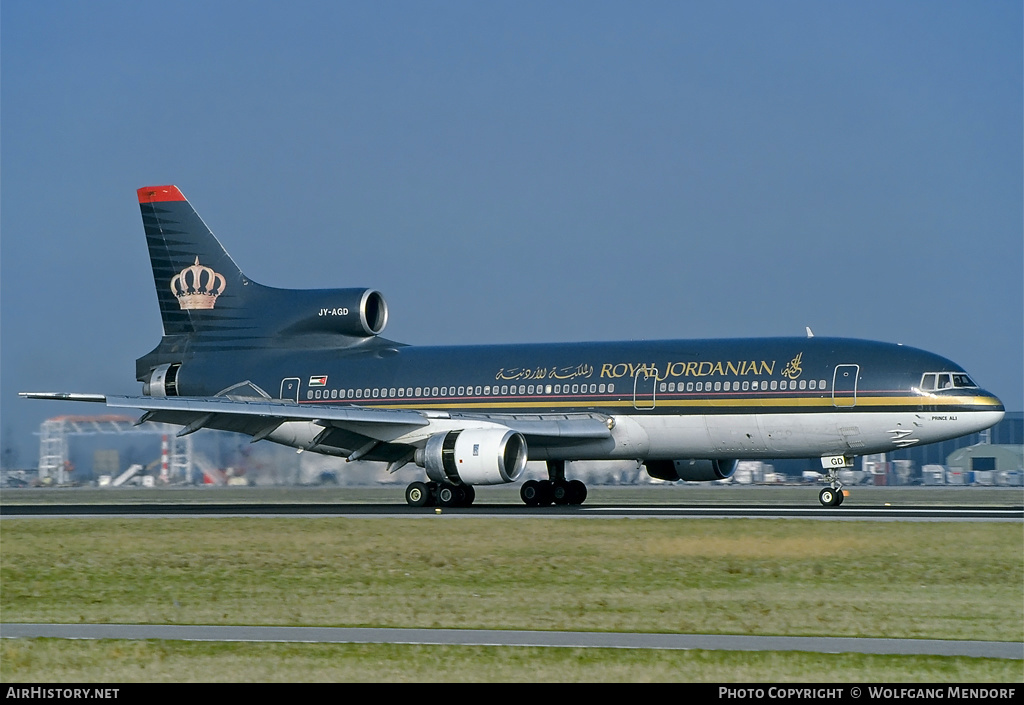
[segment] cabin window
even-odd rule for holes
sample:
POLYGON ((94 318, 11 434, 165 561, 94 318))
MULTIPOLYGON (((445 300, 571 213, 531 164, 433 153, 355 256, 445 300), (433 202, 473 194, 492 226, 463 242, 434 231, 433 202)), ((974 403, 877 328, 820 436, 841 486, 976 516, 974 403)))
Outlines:
POLYGON ((545 386, 544 391, 545 394, 552 394, 553 388, 551 384, 545 386))
POLYGON ((826 380, 819 380, 819 389, 824 390, 827 388, 826 380))
POLYGON ((526 392, 526 388, 525 385, 520 385, 519 388, 519 394, 523 394, 526 392))
POLYGON ((810 390, 814 390, 816 389, 817 381, 815 380, 810 380, 809 383, 809 388, 810 390))
POLYGON ((806 380, 800 380, 799 383, 799 389, 802 390, 806 389, 806 380))
POLYGON ((667 384, 663 382, 661 382, 659 387, 659 391, 662 392, 666 392, 667 390, 667 384))

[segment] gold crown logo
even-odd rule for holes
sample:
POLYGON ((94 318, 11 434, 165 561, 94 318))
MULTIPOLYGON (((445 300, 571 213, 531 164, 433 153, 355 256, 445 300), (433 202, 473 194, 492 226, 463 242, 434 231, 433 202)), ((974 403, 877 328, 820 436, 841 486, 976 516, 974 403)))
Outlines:
POLYGON ((181 309, 214 309, 217 297, 224 292, 226 285, 224 276, 216 272, 212 268, 201 265, 196 255, 195 264, 185 268, 172 278, 170 286, 171 290, 177 298, 181 309))

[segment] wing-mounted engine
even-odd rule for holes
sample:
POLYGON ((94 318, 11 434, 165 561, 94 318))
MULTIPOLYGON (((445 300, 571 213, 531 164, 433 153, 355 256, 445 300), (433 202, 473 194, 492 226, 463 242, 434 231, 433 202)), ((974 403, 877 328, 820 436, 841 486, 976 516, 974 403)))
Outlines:
POLYGON ((738 460, 698 459, 682 459, 680 460, 651 460, 644 463, 648 473, 652 477, 667 481, 684 481, 707 482, 726 479, 732 476, 738 464, 738 460))
POLYGON ((523 435, 510 429, 486 429, 467 429, 435 434, 428 438, 425 448, 416 452, 415 462, 426 469, 427 476, 435 482, 459 485, 488 485, 515 482, 524 470, 528 455, 527 445, 523 435))

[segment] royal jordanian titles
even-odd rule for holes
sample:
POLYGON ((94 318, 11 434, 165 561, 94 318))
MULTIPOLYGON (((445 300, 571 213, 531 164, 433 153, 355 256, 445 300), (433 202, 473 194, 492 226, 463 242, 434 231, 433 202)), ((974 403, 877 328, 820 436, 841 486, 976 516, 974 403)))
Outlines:
POLYGON ((25 397, 100 402, 110 407, 143 409, 141 420, 181 425, 180 436, 206 428, 236 432, 317 453, 386 463, 390 472, 415 462, 426 475, 406 488, 406 501, 415 506, 472 504, 475 486, 517 482, 528 460, 546 461, 548 480, 523 482, 520 495, 527 505, 581 504, 588 493, 582 481, 566 478, 567 461, 627 459, 642 462, 650 476, 668 481, 714 481, 729 478, 740 459, 819 458, 830 483, 818 495, 822 504, 838 506, 845 496, 836 471, 852 465, 855 457, 950 439, 991 427, 1004 416, 1001 400, 979 388, 960 366, 938 355, 901 345, 811 336, 792 338, 608 342, 441 347, 409 346, 380 337, 389 316, 385 299, 377 290, 356 288, 309 290, 276 289, 259 284, 244 275, 175 185, 138 189, 164 334, 156 348, 136 361, 136 378, 144 384, 142 397, 57 393, 22 393, 25 397))

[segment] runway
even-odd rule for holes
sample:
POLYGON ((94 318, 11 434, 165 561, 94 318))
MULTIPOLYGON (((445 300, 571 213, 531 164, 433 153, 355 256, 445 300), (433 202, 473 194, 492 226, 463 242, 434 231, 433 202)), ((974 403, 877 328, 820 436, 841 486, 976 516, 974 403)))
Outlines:
POLYGON ((931 655, 1024 660, 1024 642, 957 641, 914 639, 716 635, 500 630, 421 629, 250 626, 81 624, 1 624, 1 638, 37 638, 210 641, 229 642, 377 643, 435 645, 691 650, 766 651, 798 651, 820 653, 848 653, 894 655, 931 655))
POLYGON ((964 505, 902 506, 881 505, 832 508, 808 505, 722 505, 604 504, 534 508, 513 504, 484 504, 458 508, 413 508, 403 504, 359 503, 259 503, 161 502, 157 503, 51 504, 6 504, 0 507, 0 517, 127 517, 222 517, 235 516, 258 517, 391 517, 412 518, 416 517, 589 518, 756 518, 838 520, 913 521, 997 521, 1024 522, 1024 506, 978 506, 964 505))

